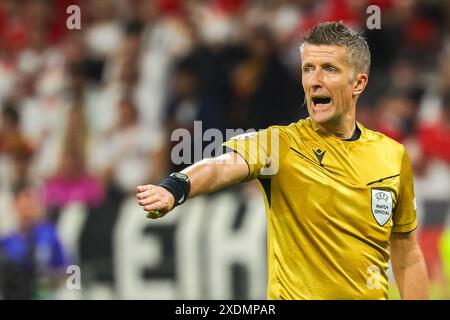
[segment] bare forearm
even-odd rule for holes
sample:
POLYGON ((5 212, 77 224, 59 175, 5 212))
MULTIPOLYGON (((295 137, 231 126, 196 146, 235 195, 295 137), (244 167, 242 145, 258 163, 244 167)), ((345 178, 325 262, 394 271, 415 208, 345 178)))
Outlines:
POLYGON ((182 171, 185 174, 189 176, 191 183, 191 191, 189 197, 192 198, 202 194, 213 192, 242 181, 248 175, 248 168, 244 160, 237 157, 240 157, 235 154, 226 154, 219 157, 210 159, 205 159, 189 167, 182 171))
POLYGON ((425 263, 420 249, 417 249, 407 255, 403 261, 393 261, 393 268, 396 281, 399 289, 402 300, 420 300, 429 299, 429 290, 428 277, 425 263))
MULTIPOLYGON (((249 168, 246 162, 241 156, 234 152, 230 152, 213 159, 205 159, 196 164, 185 169, 181 172, 186 174, 191 182, 191 189, 189 195, 190 198, 203 194, 216 191, 232 184, 240 182, 248 176, 249 168)), ((173 209, 176 201, 175 195, 163 187, 149 184, 138 186, 136 196, 139 204, 144 210, 148 212, 147 217, 151 219, 155 219, 163 217, 173 209)))

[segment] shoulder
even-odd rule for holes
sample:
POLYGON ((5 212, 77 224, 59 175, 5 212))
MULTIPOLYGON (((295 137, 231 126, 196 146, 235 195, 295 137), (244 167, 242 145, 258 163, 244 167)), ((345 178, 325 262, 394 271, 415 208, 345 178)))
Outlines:
POLYGON ((375 131, 365 128, 358 122, 358 127, 363 128, 364 134, 364 138, 365 142, 377 148, 382 149, 387 152, 393 154, 402 156, 406 151, 404 145, 380 132, 375 131))
POLYGON ((268 141, 281 141, 286 144, 290 145, 291 137, 291 130, 290 126, 291 125, 287 126, 274 125, 258 131, 254 131, 241 134, 232 137, 228 140, 235 142, 249 140, 260 143, 265 144, 270 142, 268 141))
POLYGON ((299 142, 301 140, 309 135, 309 124, 307 119, 302 119, 297 122, 282 126, 278 125, 272 126, 266 129, 267 133, 273 138, 277 137, 282 150, 289 150, 293 146, 297 145, 299 142))
POLYGON ((302 119, 297 122, 292 123, 288 125, 282 126, 272 126, 267 129, 273 131, 278 131, 281 137, 292 142, 299 138, 301 138, 309 135, 309 133, 312 129, 310 118, 302 119))
POLYGON ((317 135, 315 131, 314 125, 311 118, 306 118, 290 124, 286 126, 282 126, 278 127, 282 133, 281 135, 284 139, 288 141, 290 146, 298 146, 303 144, 303 141, 307 140, 311 141, 317 139, 317 135))

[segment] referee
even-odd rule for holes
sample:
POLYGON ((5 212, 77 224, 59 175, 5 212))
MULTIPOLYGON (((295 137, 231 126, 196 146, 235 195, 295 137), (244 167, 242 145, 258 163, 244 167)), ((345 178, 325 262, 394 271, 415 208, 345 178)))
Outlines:
POLYGON ((304 39, 300 48, 301 56, 302 82, 309 118, 287 126, 273 126, 258 133, 235 137, 224 144, 233 151, 212 159, 205 159, 163 180, 159 186, 147 185, 137 187, 137 200, 151 218, 160 218, 189 198, 215 191, 236 183, 258 179, 264 192, 268 222, 268 299, 388 299, 388 264, 391 259, 394 274, 402 299, 428 299, 428 281, 425 263, 416 239, 417 220, 413 184, 413 172, 404 146, 381 134, 367 129, 355 119, 356 103, 367 85, 370 62, 369 48, 363 37, 340 22, 328 22, 317 25, 304 39))

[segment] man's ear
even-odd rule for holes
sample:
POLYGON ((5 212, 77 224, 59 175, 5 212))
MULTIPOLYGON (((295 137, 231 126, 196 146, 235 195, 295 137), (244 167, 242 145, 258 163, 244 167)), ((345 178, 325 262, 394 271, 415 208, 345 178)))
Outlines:
POLYGON ((353 91, 353 95, 359 96, 363 91, 367 85, 368 81, 368 75, 364 73, 358 73, 356 76, 354 83, 353 91))

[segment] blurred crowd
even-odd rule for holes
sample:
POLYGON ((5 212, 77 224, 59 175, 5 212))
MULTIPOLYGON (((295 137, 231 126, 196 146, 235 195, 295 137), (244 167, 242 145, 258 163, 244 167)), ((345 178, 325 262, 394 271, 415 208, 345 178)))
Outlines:
MULTIPOLYGON (((382 132, 406 145, 415 171, 418 197, 435 200, 424 204, 422 241, 432 277, 445 277, 439 251, 450 246, 440 243, 449 211, 450 187, 450 5, 449 1, 389 0, 95 0, 1 0, 0 7, 0 234, 0 260, 16 262, 28 270, 58 269, 70 262, 70 253, 63 250, 52 227, 60 218, 60 213, 70 203, 79 202, 96 212, 110 208, 111 204, 131 194, 139 184, 156 183, 169 172, 181 169, 170 162, 170 133, 177 128, 192 130, 194 121, 202 121, 203 128, 261 129, 274 124, 289 124, 307 116, 301 84, 299 45, 303 33, 320 21, 342 20, 356 31, 363 32, 371 48, 372 62, 368 87, 358 103, 358 118, 366 127, 382 132), (68 30, 66 7, 75 3, 81 7, 81 30, 68 30), (367 6, 375 4, 381 8, 381 29, 367 29, 367 6), (28 262, 42 238, 45 253, 37 263, 28 262)), ((22 297, 36 297, 29 291, 21 291, 22 297)))

